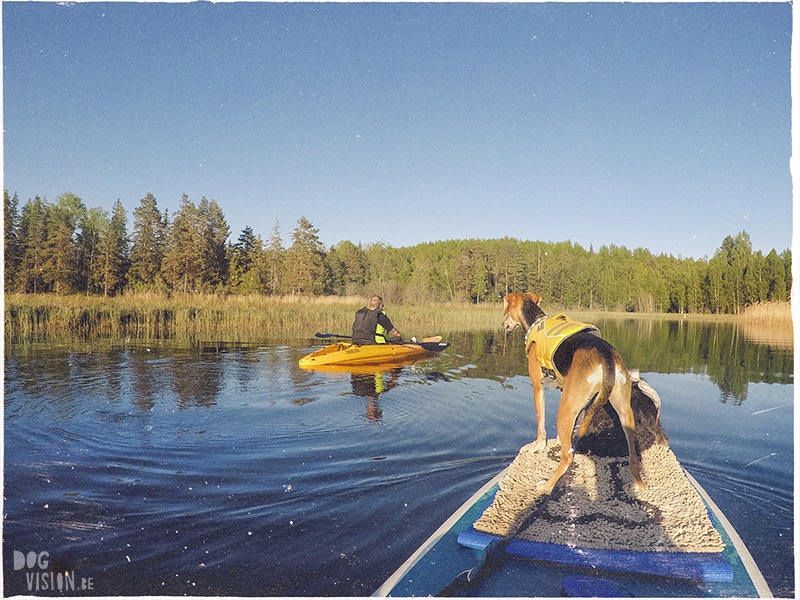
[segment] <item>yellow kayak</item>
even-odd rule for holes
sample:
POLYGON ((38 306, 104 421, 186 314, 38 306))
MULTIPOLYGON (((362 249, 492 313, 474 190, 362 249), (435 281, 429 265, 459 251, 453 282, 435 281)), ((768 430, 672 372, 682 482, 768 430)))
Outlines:
POLYGON ((359 345, 348 342, 342 342, 333 344, 320 349, 302 358, 299 362, 300 367, 312 368, 325 365, 370 365, 389 364, 408 361, 410 359, 421 358, 446 349, 450 344, 439 341, 430 341, 434 339, 440 340, 442 338, 428 338, 418 342, 408 342, 400 344, 383 344, 359 345))

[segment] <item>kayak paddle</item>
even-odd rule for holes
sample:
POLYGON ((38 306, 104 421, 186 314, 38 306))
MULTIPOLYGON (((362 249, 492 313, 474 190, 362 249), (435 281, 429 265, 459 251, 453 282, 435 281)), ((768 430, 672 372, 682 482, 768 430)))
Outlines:
MULTIPOLYGON (((401 342, 404 344, 416 344, 420 345, 424 342, 425 343, 438 343, 442 341, 442 336, 431 336, 418 341, 414 338, 409 341, 401 342)), ((348 335, 329 333, 321 333, 317 332, 319 333, 315 333, 315 337, 323 339, 336 338, 342 338, 351 339, 353 336, 348 335)))

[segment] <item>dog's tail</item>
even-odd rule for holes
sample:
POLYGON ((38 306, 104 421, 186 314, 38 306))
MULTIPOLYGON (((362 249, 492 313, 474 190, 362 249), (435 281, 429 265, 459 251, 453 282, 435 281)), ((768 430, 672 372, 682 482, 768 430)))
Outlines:
POLYGON ((603 368, 603 376, 600 390, 587 412, 579 431, 580 436, 584 435, 591 420, 598 411, 608 402, 615 384, 616 370, 614 358, 611 353, 600 351, 603 368))

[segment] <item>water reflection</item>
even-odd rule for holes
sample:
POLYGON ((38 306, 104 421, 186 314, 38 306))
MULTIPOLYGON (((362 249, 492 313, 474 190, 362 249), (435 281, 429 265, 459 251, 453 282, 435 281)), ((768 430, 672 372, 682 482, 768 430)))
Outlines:
POLYGON ((354 395, 366 398, 366 418, 371 422, 376 422, 382 418, 383 414, 378 403, 378 397, 383 393, 397 386, 398 384, 398 377, 402 369, 397 367, 388 372, 378 371, 373 374, 367 373, 351 373, 351 384, 354 395))
MULTIPOLYGON (((215 406, 224 387, 244 391, 259 383, 280 386, 285 376, 286 357, 275 353, 275 343, 266 348, 260 344, 195 343, 188 340, 178 353, 171 342, 167 353, 160 344, 110 343, 105 351, 79 342, 62 350, 57 347, 14 345, 6 361, 7 388, 17 386, 27 397, 52 399, 52 406, 63 420, 81 410, 75 398, 87 396, 106 399, 112 403, 122 396, 132 396, 137 409, 151 411, 161 398, 170 397, 178 409, 215 406)), ((741 405, 746 399, 750 383, 793 384, 793 349, 775 341, 780 335, 761 333, 736 324, 675 320, 631 319, 592 319, 606 339, 621 351, 627 366, 645 373, 694 373, 706 375, 719 389, 719 402, 741 405), (754 340, 769 337, 769 343, 754 340)), ((501 382, 527 373, 522 332, 507 333, 500 331, 451 332, 446 335, 452 346, 437 359, 438 369, 457 373, 459 377, 488 379, 501 382)), ((351 380, 353 394, 369 399, 368 418, 378 420, 381 413, 376 401, 381 394, 395 385, 398 368, 362 368, 359 372, 343 371, 351 380)), ((286 340, 284 348, 289 354, 289 373, 295 390, 313 390, 314 374, 297 367, 297 360, 311 351, 308 340, 286 340)), ((414 368, 426 373, 425 361, 414 368)), ((314 398, 313 393, 303 393, 302 398, 314 398)))
MULTIPOLYGON (((594 319, 593 323, 599 327, 604 338, 620 351, 628 368, 637 368, 644 373, 695 373, 707 375, 720 389, 720 402, 738 405, 746 400, 749 383, 793 384, 793 349, 754 341, 744 329, 735 324, 674 320, 630 319, 594 319)), ((462 367, 469 365, 467 376, 502 379, 527 373, 524 349, 524 333, 517 331, 508 334, 497 332, 471 332, 453 335, 453 362, 462 367)))
POLYGON ((741 324, 741 329, 745 337, 753 342, 772 347, 787 349, 792 349, 794 344, 793 326, 779 327, 757 323, 748 323, 746 322, 741 324))

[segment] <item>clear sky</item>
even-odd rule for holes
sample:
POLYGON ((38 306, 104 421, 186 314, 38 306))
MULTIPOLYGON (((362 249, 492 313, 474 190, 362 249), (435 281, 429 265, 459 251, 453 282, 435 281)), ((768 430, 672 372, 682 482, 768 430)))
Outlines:
POLYGON ((401 3, 88 3, 2 2, 5 187, 23 203, 37 194, 51 202, 66 190, 79 196, 86 206, 108 209, 120 198, 133 228, 133 210, 149 191, 162 209, 177 210, 184 192, 196 203, 204 196, 221 204, 234 242, 246 225, 267 240, 278 217, 285 245, 301 215, 312 221, 326 247, 343 240, 367 244, 381 240, 397 248, 436 240, 508 237, 599 246, 610 244, 696 258, 712 255, 726 236, 748 231, 756 251, 791 248, 792 225, 790 48, 793 7, 788 3, 401 3))

